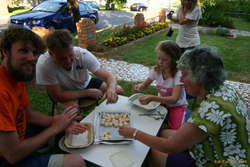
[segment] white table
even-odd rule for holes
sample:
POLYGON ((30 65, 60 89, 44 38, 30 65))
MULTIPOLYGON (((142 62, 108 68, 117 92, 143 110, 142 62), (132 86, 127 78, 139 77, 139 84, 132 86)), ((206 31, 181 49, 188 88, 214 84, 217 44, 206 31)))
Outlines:
MULTIPOLYGON (((116 145, 94 144, 87 148, 74 150, 70 150, 65 148, 61 146, 62 150, 72 153, 77 153, 81 155, 85 159, 98 165, 106 167, 130 166, 134 167, 141 166, 149 150, 149 147, 135 140, 130 143, 132 144, 120 145, 116 145)), ((154 118, 147 116, 141 116, 138 114, 144 114, 150 112, 133 105, 128 101, 128 97, 123 96, 119 96, 119 101, 115 104, 106 104, 106 101, 105 101, 95 108, 94 111, 89 114, 82 122, 88 122, 94 124, 95 120, 95 114, 101 111, 120 112, 124 111, 131 113, 131 126, 136 128, 147 133, 156 136, 162 124, 164 119, 155 120, 154 118)), ((167 113, 167 110, 163 107, 159 105, 160 113, 167 113)))

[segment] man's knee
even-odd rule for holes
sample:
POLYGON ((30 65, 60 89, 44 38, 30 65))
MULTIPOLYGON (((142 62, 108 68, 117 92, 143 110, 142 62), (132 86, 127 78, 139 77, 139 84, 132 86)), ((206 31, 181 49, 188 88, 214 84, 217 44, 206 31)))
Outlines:
POLYGON ((103 92, 106 92, 107 88, 107 84, 104 82, 103 82, 100 87, 99 89, 103 92))
MULTIPOLYGON (((116 85, 116 93, 121 95, 124 94, 124 90, 123 89, 120 85, 116 85)), ((103 82, 100 88, 100 90, 103 90, 101 91, 106 92, 107 88, 107 84, 104 82, 103 82)))
POLYGON ((83 158, 79 155, 77 154, 65 154, 64 159, 64 167, 86 167, 86 165, 83 158))

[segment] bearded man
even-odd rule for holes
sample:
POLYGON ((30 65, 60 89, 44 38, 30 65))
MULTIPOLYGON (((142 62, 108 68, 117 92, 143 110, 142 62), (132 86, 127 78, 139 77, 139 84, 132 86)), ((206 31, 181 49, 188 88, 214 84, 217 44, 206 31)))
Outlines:
POLYGON ((70 106, 66 108, 63 114, 52 117, 36 112, 31 111, 28 95, 25 89, 25 82, 33 79, 35 72, 35 65, 39 55, 45 52, 45 46, 40 37, 30 30, 19 27, 9 27, 4 33, 0 43, 0 48, 2 59, 2 63, 0 66, 0 166, 9 167, 56 167, 81 167, 85 166, 84 160, 78 155, 68 154, 46 155, 34 154, 37 150, 48 142, 52 137, 65 130, 69 132, 79 133, 85 131, 85 127, 79 127, 79 124, 74 122, 79 112, 77 106, 70 106), (40 126, 46 129, 34 136, 26 138, 27 123, 34 125, 40 126))

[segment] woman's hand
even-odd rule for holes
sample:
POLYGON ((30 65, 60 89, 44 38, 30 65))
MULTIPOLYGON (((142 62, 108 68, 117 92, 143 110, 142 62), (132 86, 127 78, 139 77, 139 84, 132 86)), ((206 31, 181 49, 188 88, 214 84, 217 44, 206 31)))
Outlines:
POLYGON ((146 105, 152 101, 152 97, 151 99, 152 96, 150 95, 147 95, 139 97, 139 99, 138 99, 141 104, 146 105))
POLYGON ((134 93, 135 92, 139 92, 143 90, 144 88, 144 87, 143 83, 140 83, 136 84, 133 88, 134 93))
POLYGON ((119 134, 124 137, 127 138, 133 138, 133 133, 137 130, 135 128, 125 127, 120 127, 119 130, 119 134))

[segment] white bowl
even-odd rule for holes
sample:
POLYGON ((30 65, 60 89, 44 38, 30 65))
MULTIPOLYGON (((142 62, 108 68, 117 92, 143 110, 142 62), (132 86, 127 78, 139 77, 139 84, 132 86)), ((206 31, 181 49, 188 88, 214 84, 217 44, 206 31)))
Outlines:
POLYGON ((146 105, 141 104, 138 99, 140 99, 138 98, 145 95, 142 93, 136 93, 129 97, 129 101, 133 104, 137 106, 146 110, 153 110, 157 108, 160 104, 159 102, 155 102, 153 101, 146 105))

